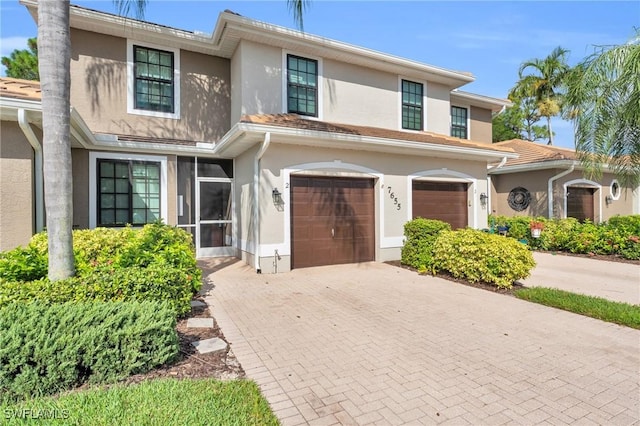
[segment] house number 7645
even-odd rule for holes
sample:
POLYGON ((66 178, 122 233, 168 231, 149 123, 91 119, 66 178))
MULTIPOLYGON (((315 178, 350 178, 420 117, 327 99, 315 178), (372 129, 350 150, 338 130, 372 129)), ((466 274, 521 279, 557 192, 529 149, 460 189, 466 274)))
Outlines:
POLYGON ((397 197, 396 197, 394 192, 392 192, 392 188, 389 186, 387 186, 388 192, 390 197, 393 201, 395 206, 396 206, 397 210, 401 210, 401 203, 399 202, 397 197))

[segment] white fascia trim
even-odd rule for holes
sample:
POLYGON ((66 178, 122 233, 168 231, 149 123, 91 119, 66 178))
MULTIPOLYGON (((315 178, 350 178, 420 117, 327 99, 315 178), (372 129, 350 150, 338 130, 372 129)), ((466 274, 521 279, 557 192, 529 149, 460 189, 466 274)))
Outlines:
POLYGON ((27 111, 42 111, 41 101, 31 100, 16 99, 14 98, 0 97, 0 108, 15 109, 23 109, 27 111))
MULTIPOLYGON (((469 73, 459 72, 422 63, 373 50, 322 37, 283 27, 223 12, 217 24, 214 34, 219 34, 218 26, 227 25, 238 31, 262 35, 267 34, 275 38, 279 38, 290 43, 294 41, 304 46, 320 47, 326 49, 369 58, 378 61, 390 63, 422 73, 427 73, 440 76, 459 81, 461 85, 475 81, 475 77, 469 73)), ((223 31, 219 38, 223 37, 223 31)))
POLYGON ((323 57, 305 54, 290 50, 282 49, 282 103, 281 112, 285 114, 288 113, 288 72, 287 55, 294 55, 306 59, 316 60, 318 65, 317 74, 317 113, 318 113, 317 117, 311 116, 303 116, 306 118, 314 120, 323 120, 323 95, 324 91, 323 64, 323 57))
POLYGON ((455 89, 451 91, 451 96, 467 101, 470 105, 485 108, 490 108, 494 112, 498 111, 505 107, 509 107, 513 105, 511 101, 504 99, 496 98, 455 89))
POLYGON ((492 174, 504 174, 549 169, 562 168, 566 168, 574 165, 576 169, 580 169, 579 162, 570 160, 557 160, 555 161, 539 162, 510 166, 506 166, 499 168, 492 169, 487 173, 492 174))
MULTIPOLYGON (((263 134, 269 130, 273 136, 288 136, 294 139, 299 138, 339 141, 344 143, 346 148, 361 148, 363 144, 374 146, 384 146, 407 149, 414 149, 427 152, 437 152, 457 154, 466 154, 489 159, 516 158, 519 156, 515 153, 500 151, 486 150, 479 148, 473 148, 449 146, 422 142, 415 142, 411 141, 335 133, 331 133, 309 130, 273 126, 250 123, 238 123, 238 127, 228 131, 236 133, 226 141, 225 145, 231 145, 232 139, 243 133, 258 133, 263 134), (348 147, 349 143, 355 144, 348 147)), ((224 147, 217 147, 220 149, 214 149, 214 153, 220 153, 224 147)), ((288 143, 281 141, 276 141, 282 143, 288 143)))
MULTIPOLYGON (((454 170, 450 170, 446 168, 440 169, 433 169, 414 173, 407 176, 407 221, 413 220, 413 206, 412 202, 413 194, 413 180, 426 180, 440 182, 466 182, 470 184, 467 194, 469 201, 469 193, 471 194, 472 202, 472 210, 471 215, 472 223, 468 225, 473 228, 477 228, 479 223, 478 218, 478 203, 476 203, 476 195, 478 191, 478 179, 465 173, 454 170)), ((469 208, 468 204, 467 209, 469 208)))
MULTIPOLYGON (((287 43, 296 42, 302 47, 309 46, 364 57, 376 61, 390 63, 421 74, 426 73, 455 81, 460 86, 475 81, 475 77, 469 73, 456 71, 422 63, 373 50, 341 42, 275 25, 262 22, 225 12, 220 13, 212 35, 203 35, 192 32, 118 16, 112 14, 76 7, 72 5, 70 11, 70 19, 73 28, 80 24, 97 32, 122 36, 125 30, 141 35, 145 34, 174 45, 190 45, 197 51, 206 51, 217 55, 225 38, 225 31, 228 27, 245 34, 256 34, 280 39, 287 43)), ((21 3, 30 9, 34 17, 38 6, 36 0, 20 0, 21 3)))
POLYGON ((471 121, 470 117, 471 109, 471 104, 465 104, 457 102, 450 102, 449 115, 449 130, 451 134, 452 122, 452 108, 455 107, 463 109, 466 109, 467 113, 466 125, 467 131, 467 140, 471 140, 471 121))
POLYGON ((162 118, 176 119, 180 119, 181 90, 180 79, 180 49, 135 40, 127 38, 127 113, 131 114, 138 115, 162 118), (174 54, 174 113, 168 113, 139 109, 135 109, 135 104, 134 100, 135 92, 134 59, 133 49, 134 45, 170 52, 174 54))
POLYGON ((98 152, 89 152, 89 228, 92 229, 97 226, 97 180, 96 169, 97 159, 129 160, 138 161, 147 161, 160 163, 161 167, 161 180, 160 184, 161 202, 161 212, 160 210, 161 219, 166 222, 168 218, 168 213, 167 186, 168 182, 167 171, 167 159, 165 156, 143 155, 124 153, 98 152))
POLYGON ((409 132, 413 132, 428 131, 427 124, 427 105, 428 101, 427 92, 428 82, 425 80, 417 79, 409 77, 402 75, 398 75, 398 121, 397 130, 409 132), (402 126, 402 81, 404 80, 415 83, 419 83, 423 86, 422 123, 422 129, 418 131, 409 129, 404 129, 402 126))

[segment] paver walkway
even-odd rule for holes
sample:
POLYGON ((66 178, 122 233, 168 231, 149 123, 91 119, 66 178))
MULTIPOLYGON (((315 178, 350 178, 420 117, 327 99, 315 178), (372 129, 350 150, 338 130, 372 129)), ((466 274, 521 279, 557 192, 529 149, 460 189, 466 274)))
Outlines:
POLYGON ((206 275, 212 285, 206 300, 246 374, 258 383, 283 425, 308 424, 537 424, 635 424, 640 418, 640 331, 611 324, 512 298, 378 263, 309 268, 278 275, 259 275, 241 261, 206 275))
POLYGON ((534 257, 537 264, 530 277, 521 282, 526 286, 539 286, 555 288, 632 304, 640 304, 640 265, 591 259, 566 255, 534 252, 534 257))

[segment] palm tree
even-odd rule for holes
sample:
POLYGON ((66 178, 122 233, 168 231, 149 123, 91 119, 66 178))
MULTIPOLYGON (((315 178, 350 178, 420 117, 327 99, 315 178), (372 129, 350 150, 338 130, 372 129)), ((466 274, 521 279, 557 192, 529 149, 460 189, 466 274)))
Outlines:
POLYGON ((598 49, 574 68, 568 81, 567 101, 574 123, 577 150, 583 163, 594 176, 599 177, 603 164, 609 164, 621 182, 631 187, 636 187, 640 182, 640 30, 636 30, 635 36, 626 44, 598 49))
MULTIPOLYGON (((70 133, 70 59, 71 55, 70 36, 70 0, 40 0, 38 4, 38 40, 39 70, 42 94, 43 148, 43 172, 49 259, 48 276, 51 282, 71 277, 74 273, 72 222, 73 207, 72 202, 72 177, 70 133)), ((298 26, 302 29, 302 15, 310 0, 286 0, 298 26)), ((141 18, 147 0, 113 0, 120 12, 128 12, 133 4, 141 18)))
POLYGON ((548 141, 548 145, 553 145, 553 133, 551 123, 551 117, 559 115, 562 107, 563 91, 565 84, 566 75, 570 69, 566 62, 566 56, 569 51, 560 47, 556 47, 545 59, 532 59, 522 63, 519 69, 519 76, 520 80, 517 84, 518 89, 522 95, 534 97, 539 114, 547 118, 548 141), (534 73, 525 75, 525 71, 531 69, 534 73))

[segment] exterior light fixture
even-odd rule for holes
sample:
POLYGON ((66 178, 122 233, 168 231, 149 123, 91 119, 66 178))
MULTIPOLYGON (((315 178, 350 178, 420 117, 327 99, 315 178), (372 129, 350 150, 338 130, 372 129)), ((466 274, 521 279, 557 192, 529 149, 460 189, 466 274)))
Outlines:
POLYGON ((274 188, 272 192, 272 196, 274 205, 276 206, 280 206, 284 205, 284 202, 282 198, 282 195, 277 188, 274 188))
POLYGON ((488 195, 484 192, 480 194, 479 199, 480 197, 480 202, 483 207, 486 207, 488 199, 488 195))

